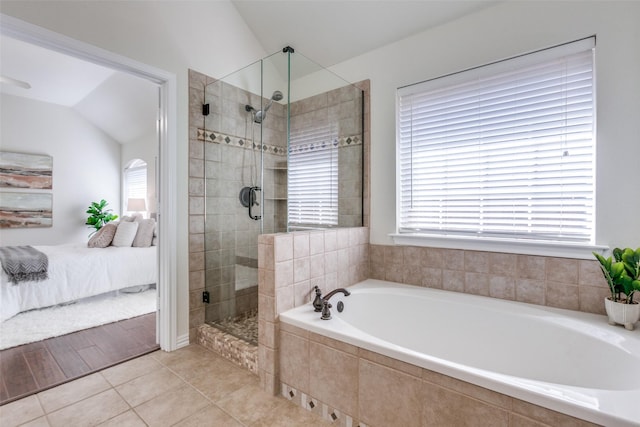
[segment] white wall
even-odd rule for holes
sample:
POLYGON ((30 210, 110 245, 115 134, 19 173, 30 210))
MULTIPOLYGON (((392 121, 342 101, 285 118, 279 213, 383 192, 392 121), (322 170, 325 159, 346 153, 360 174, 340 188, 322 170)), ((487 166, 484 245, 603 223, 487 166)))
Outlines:
POLYGON ((38 1, 25 1, 3 0, 0 4, 0 12, 73 38, 173 73, 177 76, 177 127, 178 155, 175 161, 178 179, 177 186, 178 203, 175 207, 177 216, 178 288, 178 316, 177 335, 182 336, 188 333, 188 119, 188 68, 193 69, 213 77, 222 77, 267 55, 260 44, 229 1, 120 1, 116 2, 38 1))
POLYGON ((2 111, 0 118, 0 146, 3 151, 51 155, 53 159, 53 226, 44 228, 12 229, 0 229, 0 240, 3 245, 51 245, 67 243, 86 242, 91 230, 85 223, 87 217, 86 210, 92 201, 107 200, 114 213, 118 213, 120 208, 120 145, 87 121, 71 108, 9 95, 1 95, 2 111))
POLYGON ((371 177, 371 242, 375 244, 391 244, 388 234, 395 232, 395 94, 398 87, 535 50, 596 34, 597 145, 596 236, 597 243, 613 246, 640 246, 640 90, 640 2, 591 1, 569 2, 502 2, 493 7, 376 50, 333 67, 333 71, 350 81, 371 79, 371 177))

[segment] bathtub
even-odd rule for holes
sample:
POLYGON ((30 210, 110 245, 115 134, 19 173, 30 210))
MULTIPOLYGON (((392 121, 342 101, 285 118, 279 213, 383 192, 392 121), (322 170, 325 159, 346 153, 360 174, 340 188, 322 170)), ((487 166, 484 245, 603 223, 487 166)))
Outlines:
POLYGON ((332 320, 321 320, 310 303, 280 314, 280 321, 439 373, 446 375, 553 410, 606 426, 640 426, 640 328, 633 331, 608 325, 604 316, 551 308, 459 293, 442 291, 370 279, 350 287, 351 296, 335 295, 332 300, 332 320), (345 304, 341 314, 337 309, 338 300, 345 304))

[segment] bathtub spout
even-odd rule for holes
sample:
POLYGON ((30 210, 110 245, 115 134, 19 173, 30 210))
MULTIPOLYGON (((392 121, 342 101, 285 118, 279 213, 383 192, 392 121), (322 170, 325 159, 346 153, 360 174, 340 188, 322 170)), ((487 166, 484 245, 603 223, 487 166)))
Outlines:
POLYGON ((323 299, 328 301, 331 297, 337 293, 343 293, 345 297, 350 295, 350 292, 347 290, 343 288, 338 288, 334 290, 333 290, 323 297, 323 299))

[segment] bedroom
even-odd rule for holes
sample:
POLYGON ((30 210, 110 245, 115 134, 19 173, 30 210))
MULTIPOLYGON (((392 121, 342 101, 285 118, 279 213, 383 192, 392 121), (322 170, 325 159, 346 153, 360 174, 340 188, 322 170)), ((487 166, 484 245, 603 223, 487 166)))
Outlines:
MULTIPOLYGON (((155 223, 156 210, 156 164, 158 141, 156 133, 157 85, 130 75, 66 56, 23 42, 3 36, 2 43, 3 72, 24 73, 32 88, 28 90, 14 85, 2 84, 2 157, 7 160, 6 152, 45 156, 52 165, 52 185, 50 189, 3 188, 3 194, 46 195, 52 202, 51 226, 0 228, 1 246, 33 245, 49 255, 49 280, 16 285, 8 284, 3 271, 2 318, 2 349, 14 348, 18 345, 156 311, 156 297, 153 289, 134 294, 115 293, 125 283, 156 283, 157 267, 157 247, 87 249, 87 242, 93 230, 86 225, 88 207, 93 201, 108 200, 108 208, 120 217, 138 212, 147 218, 146 223, 155 223), (32 311, 17 316, 18 312, 65 302, 65 307, 32 311), (127 202, 132 196, 145 201, 145 206, 127 208, 127 202), (80 304, 67 304, 73 299, 105 294, 80 304), (62 266, 68 261, 77 261, 78 265, 62 266), (131 275, 137 268, 140 274, 135 278, 131 275), (84 284, 81 288, 74 280, 84 284)), ((155 336, 155 313, 151 324, 155 336)))

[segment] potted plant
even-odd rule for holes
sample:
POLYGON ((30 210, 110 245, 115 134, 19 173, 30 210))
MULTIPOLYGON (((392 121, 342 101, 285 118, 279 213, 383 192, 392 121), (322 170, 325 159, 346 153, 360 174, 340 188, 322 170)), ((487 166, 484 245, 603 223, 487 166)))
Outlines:
POLYGON ((97 232, 105 224, 118 218, 118 215, 112 214, 112 209, 104 209, 109 204, 103 199, 99 202, 92 202, 87 211, 86 212, 89 216, 85 224, 95 229, 91 234, 97 232))
POLYGON ((594 252, 594 255, 599 262, 601 269, 609 287, 611 294, 605 300, 605 307, 609 320, 609 324, 623 324, 627 330, 634 330, 634 325, 640 318, 640 304, 633 300, 634 292, 640 292, 640 247, 635 250, 629 248, 621 249, 616 247, 613 251, 613 256, 606 258, 594 252))

